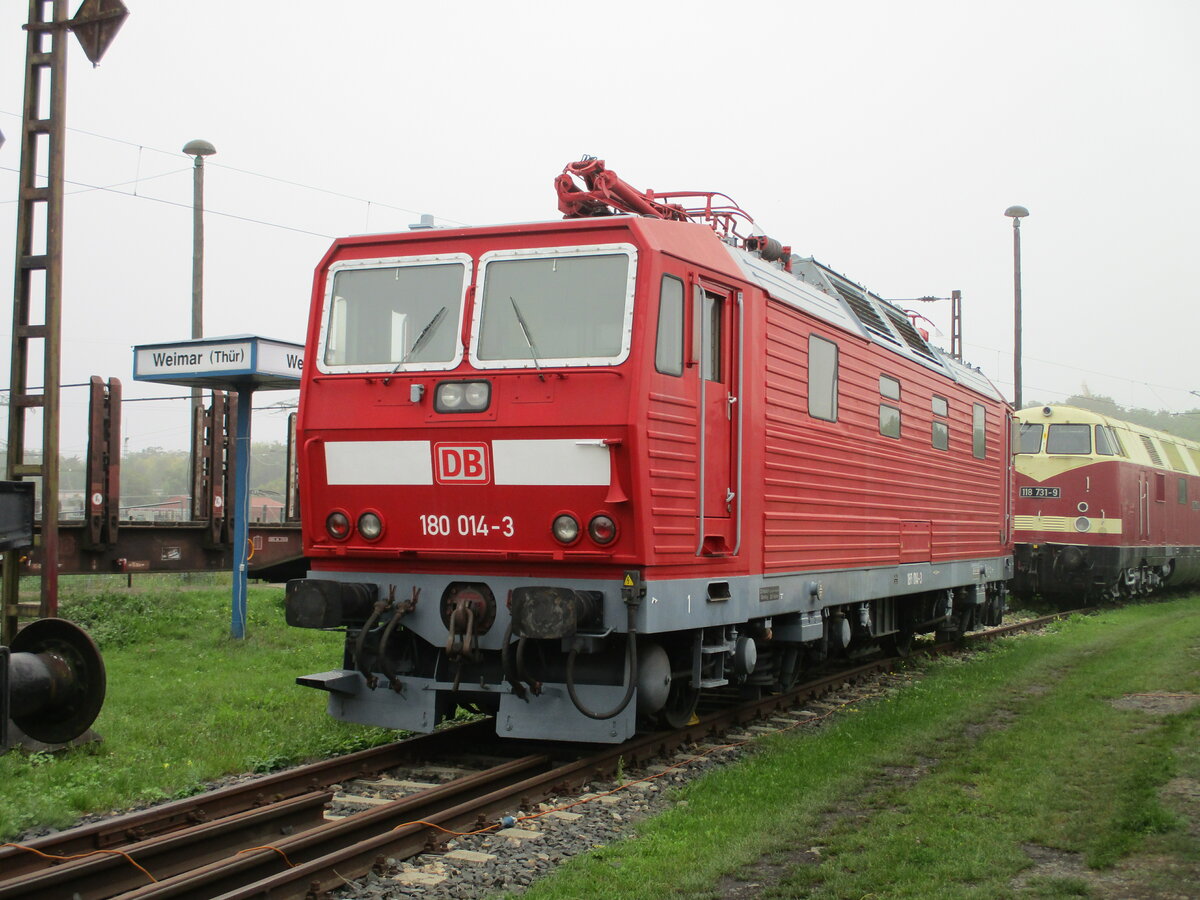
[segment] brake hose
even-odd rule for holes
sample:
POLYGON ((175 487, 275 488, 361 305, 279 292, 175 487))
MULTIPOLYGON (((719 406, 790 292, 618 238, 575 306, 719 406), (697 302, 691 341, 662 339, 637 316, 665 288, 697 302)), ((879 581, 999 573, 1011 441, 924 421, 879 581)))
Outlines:
POLYGON ((568 693, 572 702, 579 712, 589 718, 599 720, 611 719, 625 710, 632 698, 636 684, 638 671, 636 640, 636 605, 630 603, 627 607, 628 623, 628 659, 629 679, 625 694, 617 706, 609 712, 598 713, 585 706, 577 694, 574 682, 574 669, 578 648, 573 648, 568 656, 566 672, 566 682, 568 693))

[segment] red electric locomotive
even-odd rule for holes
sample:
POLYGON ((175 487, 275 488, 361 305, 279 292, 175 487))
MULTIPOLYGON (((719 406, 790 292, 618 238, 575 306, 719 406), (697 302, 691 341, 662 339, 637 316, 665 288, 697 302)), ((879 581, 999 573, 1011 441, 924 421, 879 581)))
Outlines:
POLYGON ((1010 410, 986 378, 927 344, 904 312, 827 268, 761 236, 737 236, 739 209, 710 194, 688 209, 682 196, 636 192, 593 159, 570 165, 558 184, 563 221, 346 238, 335 242, 316 272, 298 423, 304 544, 312 572, 288 585, 287 616, 292 625, 346 630, 342 667, 297 680, 328 692, 331 715, 359 722, 427 732, 459 706, 494 711, 500 735, 600 742, 622 741, 647 719, 681 723, 691 716, 700 690, 730 685, 753 691, 791 684, 807 663, 889 641, 902 647, 919 631, 954 631, 1000 620, 1011 570, 1010 410))
POLYGON ((1026 598, 1037 594, 1069 604, 1083 597, 1098 601, 1145 595, 1163 585, 1184 586, 1200 582, 1200 444, 1086 410, 1062 406, 1024 409, 1017 414, 1021 434, 1016 460, 1018 495, 1014 525, 1016 561, 1014 592, 1026 598))

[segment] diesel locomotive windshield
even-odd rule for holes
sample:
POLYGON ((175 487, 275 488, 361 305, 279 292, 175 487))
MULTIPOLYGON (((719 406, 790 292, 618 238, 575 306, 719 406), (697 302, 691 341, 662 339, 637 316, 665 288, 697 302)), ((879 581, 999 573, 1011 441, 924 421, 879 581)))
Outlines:
POLYGON ((632 293, 632 261, 629 252, 548 255, 544 250, 538 255, 498 254, 484 260, 479 307, 476 312, 472 360, 480 368, 534 367, 549 365, 609 364, 623 358, 628 349, 632 293))
POLYGON ((458 334, 469 265, 464 261, 406 261, 401 265, 350 264, 333 272, 325 326, 323 361, 326 366, 346 367, 347 371, 387 368, 449 368, 456 364, 462 354, 458 334))

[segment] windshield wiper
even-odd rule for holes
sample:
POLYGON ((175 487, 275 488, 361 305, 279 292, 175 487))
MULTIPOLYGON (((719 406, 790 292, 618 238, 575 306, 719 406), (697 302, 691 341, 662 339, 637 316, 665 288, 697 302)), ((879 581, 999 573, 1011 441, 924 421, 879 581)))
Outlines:
POLYGON ((400 369, 410 358, 432 335, 436 327, 446 313, 446 306, 443 305, 421 331, 411 346, 394 368, 388 377, 382 381, 385 385, 390 383, 391 377, 398 373, 400 369))
POLYGON ((544 381, 544 377, 542 373, 537 351, 536 346, 527 323, 522 314, 514 297, 510 296, 510 301, 526 342, 530 351, 531 358, 538 373, 539 380, 544 381))
POLYGON ((440 323, 446 312, 446 306, 443 305, 421 331, 409 349, 403 356, 397 365, 396 372, 401 365, 405 364, 432 336, 436 327, 440 323))

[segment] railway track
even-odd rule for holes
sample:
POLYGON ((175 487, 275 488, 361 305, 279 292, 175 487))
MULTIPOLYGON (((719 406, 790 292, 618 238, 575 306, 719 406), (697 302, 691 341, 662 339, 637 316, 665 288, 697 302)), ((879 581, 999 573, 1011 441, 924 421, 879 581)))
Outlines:
MULTIPOLYGON (((788 692, 709 711, 684 729, 641 735, 625 743, 599 749, 505 741, 495 737, 491 720, 478 720, 381 747, 270 775, 193 797, 83 826, 23 844, 0 847, 0 900, 64 897, 84 899, 318 897, 370 872, 385 862, 443 850, 451 836, 487 834, 522 836, 524 830, 504 831, 546 814, 534 810, 550 798, 572 796, 585 786, 705 743, 709 750, 752 739, 755 734, 786 729, 820 716, 810 711, 798 718, 787 713, 850 683, 860 682, 895 666, 896 659, 879 659, 815 679, 788 692)), ((980 632, 969 640, 993 638, 1042 625, 1067 613, 980 632)), ((954 645, 936 645, 920 652, 945 653, 954 645)))

